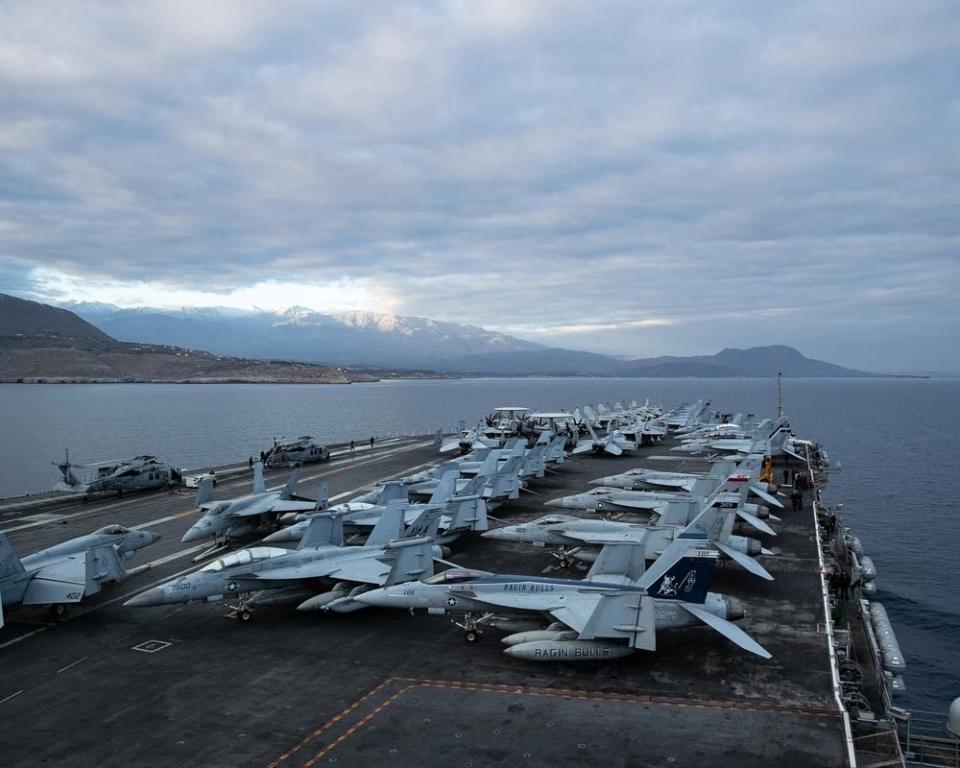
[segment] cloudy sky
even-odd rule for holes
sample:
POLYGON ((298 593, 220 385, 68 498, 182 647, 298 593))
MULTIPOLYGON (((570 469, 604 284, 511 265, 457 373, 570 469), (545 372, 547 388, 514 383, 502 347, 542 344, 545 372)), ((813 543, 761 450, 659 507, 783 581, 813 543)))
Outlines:
POLYGON ((709 353, 724 347, 788 342, 812 356, 876 370, 960 368, 960 3, 946 2, 585 2, 502 0, 423 3, 316 2, 0 2, 0 290, 47 301, 106 301, 126 306, 308 306, 321 310, 366 309, 473 323, 549 343, 618 354, 709 353))

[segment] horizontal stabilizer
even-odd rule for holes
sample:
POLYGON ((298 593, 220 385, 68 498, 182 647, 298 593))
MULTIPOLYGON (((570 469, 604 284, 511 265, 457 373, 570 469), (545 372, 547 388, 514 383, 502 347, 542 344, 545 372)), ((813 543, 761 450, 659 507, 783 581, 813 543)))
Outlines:
POLYGON ((732 560, 736 562, 749 572, 762 578, 769 581, 774 581, 772 576, 762 565, 749 555, 726 545, 718 541, 714 541, 713 545, 721 552, 732 560))
POLYGON ((618 456, 623 454, 623 449, 619 445, 612 441, 608 441, 604 446, 604 450, 608 453, 618 456))
POLYGON ((753 515, 742 510, 738 509, 736 513, 740 518, 758 530, 769 535, 776 535, 776 532, 768 525, 763 521, 753 515))
POLYGON ((758 497, 769 504, 780 508, 784 508, 783 503, 778 500, 775 496, 754 485, 749 486, 749 490, 758 497))
POLYGON ((771 659, 772 655, 738 626, 707 611, 687 603, 678 604, 692 615, 729 639, 740 647, 765 659, 771 659))

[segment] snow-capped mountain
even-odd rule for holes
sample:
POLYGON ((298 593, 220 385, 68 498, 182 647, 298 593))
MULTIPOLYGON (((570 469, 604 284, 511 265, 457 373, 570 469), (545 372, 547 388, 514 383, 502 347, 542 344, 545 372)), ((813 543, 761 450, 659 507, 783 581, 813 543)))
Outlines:
POLYGON ((478 327, 417 317, 358 311, 329 314, 298 306, 279 312, 240 310, 218 307, 173 310, 152 308, 123 309, 109 305, 76 303, 64 306, 119 340, 200 348, 221 354, 253 358, 285 359, 383 367, 426 368, 449 368, 456 359, 469 356, 542 350, 544 346, 478 327))

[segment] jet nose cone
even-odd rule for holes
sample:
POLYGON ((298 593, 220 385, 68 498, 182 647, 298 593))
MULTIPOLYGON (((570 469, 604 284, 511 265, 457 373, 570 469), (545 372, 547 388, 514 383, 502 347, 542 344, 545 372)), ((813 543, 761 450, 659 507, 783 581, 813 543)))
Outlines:
POLYGON ((545 502, 545 506, 558 507, 564 507, 564 499, 562 498, 555 499, 549 500, 545 502))
POLYGON ((187 543, 201 540, 206 538, 206 530, 197 524, 191 527, 183 536, 181 540, 182 543, 187 543))
POLYGON ((145 531, 146 536, 147 540, 146 545, 147 546, 154 544, 162 538, 161 534, 151 531, 145 531))
POLYGON ((291 533, 288 529, 282 529, 270 534, 263 539, 263 543, 276 543, 285 542, 293 540, 293 537, 291 533))
POLYGON ((492 529, 481 534, 483 538, 501 541, 509 541, 513 538, 509 533, 506 528, 495 528, 497 529, 492 529))
POLYGON ((589 485, 600 486, 605 485, 610 479, 609 477, 602 477, 589 481, 589 485))
POLYGON ((126 601, 123 605, 126 607, 146 607, 162 605, 167 603, 166 597, 161 587, 154 587, 143 592, 126 601))
POLYGON ((376 588, 356 595, 353 599, 358 602, 362 603, 366 605, 382 607, 390 607, 395 604, 390 600, 389 594, 385 588, 376 588))

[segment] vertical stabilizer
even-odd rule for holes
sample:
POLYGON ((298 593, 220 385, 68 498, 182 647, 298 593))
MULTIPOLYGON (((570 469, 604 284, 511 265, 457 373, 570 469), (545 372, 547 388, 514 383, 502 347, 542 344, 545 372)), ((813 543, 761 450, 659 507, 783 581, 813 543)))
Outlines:
POLYGON ((4 579, 24 572, 24 568, 14 550, 6 534, 0 533, 0 579, 4 579))
POLYGON ((253 494, 262 494, 266 493, 266 490, 263 473, 263 464, 259 462, 254 463, 253 494))

